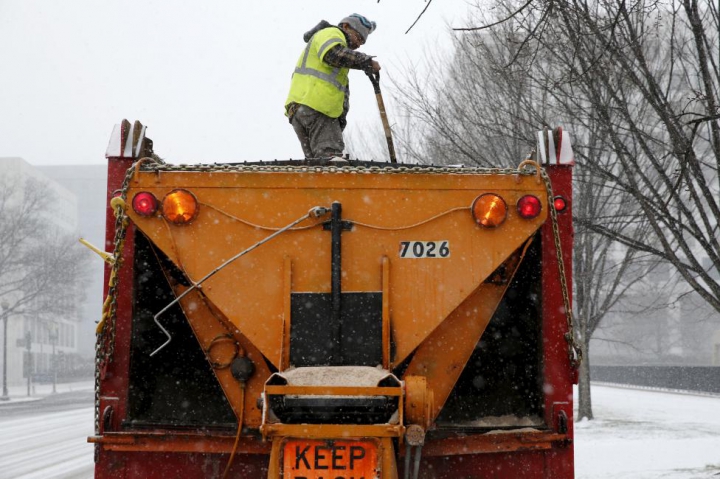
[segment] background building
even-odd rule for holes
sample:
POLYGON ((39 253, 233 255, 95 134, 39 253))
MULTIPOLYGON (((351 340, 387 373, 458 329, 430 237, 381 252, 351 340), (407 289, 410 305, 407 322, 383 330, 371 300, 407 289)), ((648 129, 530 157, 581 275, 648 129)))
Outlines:
MULTIPOLYGON (((112 245, 103 248, 105 237, 105 215, 107 180, 107 167, 103 165, 65 165, 61 166, 40 166, 36 169, 77 197, 77 229, 79 236, 101 249, 112 252, 112 245)), ((103 300, 104 262, 88 249, 88 256, 92 258, 89 264, 88 279, 81 308, 81 320, 79 324, 79 337, 78 352, 85 357, 94 357, 95 331, 96 325, 100 318, 103 300)))
MULTIPOLYGON (((83 315, 76 314, 78 302, 83 301, 82 295, 75 294, 79 288, 73 289, 68 284, 68 294, 52 299, 66 314, 38 315, 31 313, 15 313, 8 318, 7 336, 0 345, 7 344, 7 385, 23 384, 29 372, 38 379, 49 377, 54 370, 54 364, 58 364, 58 370, 64 370, 73 366, 79 356, 81 326, 84 320, 83 315)), ((48 206, 36 212, 42 219, 42 224, 55 234, 64 234, 77 235, 79 226, 78 201, 75 194, 20 158, 0 158, 0 176, 9 181, 17 188, 19 193, 10 198, 13 202, 24 201, 24 195, 29 184, 39 185, 42 190, 47 192, 52 201, 48 206)), ((3 301, 5 306, 12 301, 18 293, 8 292, 3 301)), ((13 209, 9 207, 2 210, 6 214, 13 209)), ((0 218, 1 222, 9 218, 0 218)))

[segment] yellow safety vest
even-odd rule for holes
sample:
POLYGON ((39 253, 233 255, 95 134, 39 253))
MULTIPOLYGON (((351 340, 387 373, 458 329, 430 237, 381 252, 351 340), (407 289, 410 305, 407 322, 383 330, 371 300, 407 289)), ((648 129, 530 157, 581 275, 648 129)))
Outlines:
POLYGON ((332 118, 337 118, 343 113, 343 103, 348 84, 348 68, 338 68, 330 66, 323 61, 325 54, 333 47, 340 45, 347 48, 347 43, 343 32, 337 27, 328 27, 316 33, 308 43, 297 63, 292 78, 290 91, 285 106, 293 102, 307 106, 332 118))

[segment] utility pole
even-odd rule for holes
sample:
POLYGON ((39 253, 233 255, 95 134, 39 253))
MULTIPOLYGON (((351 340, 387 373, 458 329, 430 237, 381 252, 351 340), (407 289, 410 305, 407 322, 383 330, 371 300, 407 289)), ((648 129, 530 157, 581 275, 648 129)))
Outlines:
POLYGON ((8 401, 10 399, 7 384, 7 351, 8 347, 7 334, 7 326, 9 314, 6 312, 9 307, 7 300, 3 300, 0 304, 2 308, 2 318, 4 322, 4 332, 3 339, 4 337, 3 358, 3 393, 0 400, 4 401, 8 401))
POLYGON ((58 330, 59 326, 56 321, 50 321, 48 324, 49 336, 52 346, 52 364, 53 382, 53 386, 52 393, 55 394, 56 393, 57 373, 56 345, 59 334, 58 330))
POLYGON ((32 346, 32 335, 31 331, 27 331, 25 335, 26 346, 27 354, 26 370, 27 376, 27 396, 30 397, 31 395, 31 380, 33 369, 33 359, 31 350, 32 346))

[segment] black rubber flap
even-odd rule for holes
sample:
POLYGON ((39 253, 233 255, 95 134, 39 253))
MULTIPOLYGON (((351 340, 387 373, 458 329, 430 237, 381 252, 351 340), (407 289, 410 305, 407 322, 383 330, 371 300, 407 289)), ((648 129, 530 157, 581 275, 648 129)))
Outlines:
POLYGON ((290 363, 294 366, 345 366, 349 365, 372 366, 382 364, 382 292, 347 292, 341 294, 341 313, 339 326, 333 321, 331 293, 293 293, 291 299, 290 363))

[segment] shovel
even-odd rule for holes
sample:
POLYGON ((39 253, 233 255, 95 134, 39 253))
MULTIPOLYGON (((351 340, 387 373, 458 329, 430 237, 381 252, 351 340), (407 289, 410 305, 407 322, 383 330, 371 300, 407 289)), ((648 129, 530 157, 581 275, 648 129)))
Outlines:
POLYGON ((388 146, 390 159, 392 163, 397 163, 392 137, 391 131, 388 120, 380 87, 379 78, 380 80, 379 72, 366 71, 366 73, 372 82, 377 101, 382 122, 388 146))

